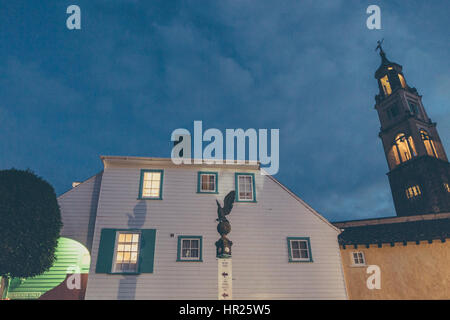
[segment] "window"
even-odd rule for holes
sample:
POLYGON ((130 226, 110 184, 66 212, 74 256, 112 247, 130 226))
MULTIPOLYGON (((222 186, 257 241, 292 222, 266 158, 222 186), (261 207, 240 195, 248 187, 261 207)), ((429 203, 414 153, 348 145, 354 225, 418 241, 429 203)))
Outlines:
POLYGON ((412 199, 416 198, 421 195, 421 191, 419 186, 417 185, 410 187, 406 189, 406 195, 408 199, 412 199))
POLYGON ((391 108, 391 112, 392 116, 393 117, 395 118, 399 113, 399 108, 397 104, 395 105, 391 108))
POLYGON ((450 193, 450 185, 447 183, 442 184, 444 185, 444 189, 448 192, 450 193))
POLYGON ((306 237, 287 237, 288 246, 289 262, 312 262, 311 250, 310 243, 310 239, 306 237))
POLYGON ((417 105, 414 103, 410 101, 408 101, 409 109, 410 107, 410 112, 415 115, 418 115, 419 114, 419 110, 417 105))
POLYGON ((354 266, 364 266, 365 264, 365 260, 364 253, 362 252, 351 252, 352 260, 354 266))
POLYGON ((406 83, 404 78, 402 74, 398 74, 399 79, 402 87, 405 88, 406 88, 406 83))
POLYGON ((391 86, 388 79, 388 77, 387 75, 380 79, 381 85, 383 89, 385 96, 387 96, 391 94, 392 92, 391 86))
POLYGON ((396 139, 394 140, 394 144, 392 147, 392 152, 394 156, 395 160, 395 162, 397 165, 401 163, 405 162, 411 159, 417 155, 412 137, 406 137, 405 134, 401 133, 396 136, 396 139))
POLYGON ((202 262, 202 236, 178 236, 178 244, 177 257, 177 261, 189 261, 193 262, 195 261, 202 262))
POLYGON ((153 273, 155 247, 156 239, 156 229, 120 229, 102 228, 100 234, 100 238, 95 273, 103 273, 108 274, 115 273, 119 274, 124 273, 153 273))
POLYGON ((218 193, 218 185, 217 187, 218 180, 218 176, 217 172, 198 172, 198 185, 197 192, 200 193, 218 193))
POLYGON ((162 198, 163 171, 164 170, 141 170, 141 178, 139 195, 139 199, 152 199, 161 200, 162 198))
POLYGON ((134 232, 118 231, 116 235, 115 256, 114 255, 113 272, 116 273, 134 273, 138 272, 138 261, 139 251, 140 237, 140 233, 134 232))
POLYGON ((254 174, 252 173, 236 173, 235 176, 236 180, 235 185, 236 183, 236 201, 241 202, 256 202, 255 195, 255 189, 254 174))
POLYGON ((421 131, 420 129, 420 134, 428 155, 434 157, 438 158, 437 153, 435 147, 434 141, 432 139, 426 131, 422 129, 421 131))
POLYGON ((396 105, 392 106, 393 107, 387 109, 386 112, 388 116, 389 119, 395 118, 399 113, 399 110, 398 105, 396 105))

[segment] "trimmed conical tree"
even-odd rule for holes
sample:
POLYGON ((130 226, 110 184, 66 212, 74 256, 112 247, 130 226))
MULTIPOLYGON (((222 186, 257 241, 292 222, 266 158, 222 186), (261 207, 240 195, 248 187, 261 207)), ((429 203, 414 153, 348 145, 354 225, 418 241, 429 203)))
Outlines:
POLYGON ((31 277, 41 274, 48 270, 54 262, 57 243, 62 225, 59 207, 53 187, 47 182, 30 171, 11 169, 9 170, 0 170, 0 233, 1 237, 0 246, 0 274, 2 278, 0 292, 0 298, 6 297, 9 280, 14 277, 24 278, 31 277))

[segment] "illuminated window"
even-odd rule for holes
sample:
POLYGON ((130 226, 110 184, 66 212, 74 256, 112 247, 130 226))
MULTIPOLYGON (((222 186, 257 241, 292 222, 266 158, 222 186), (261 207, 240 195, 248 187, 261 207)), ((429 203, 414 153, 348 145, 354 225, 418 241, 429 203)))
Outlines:
POLYGON ((162 193, 163 171, 161 170, 141 170, 141 178, 140 191, 139 195, 140 199, 155 199, 159 200, 162 199, 162 193))
POLYGON ((403 88, 406 88, 406 83, 404 78, 402 74, 398 74, 399 79, 401 84, 403 88))
POLYGON ((388 77, 387 75, 380 79, 382 88, 383 88, 384 93, 386 96, 391 94, 392 92, 391 86, 388 79, 388 77))
POLYGON ((202 261, 202 236, 178 236, 178 246, 177 261, 202 261))
POLYGON ((242 202, 256 202, 255 197, 254 174, 238 173, 236 173, 237 201, 242 202))
POLYGON ((362 252, 351 252, 352 260, 354 266, 361 265, 365 265, 365 260, 364 253, 362 252))
POLYGON ((288 238, 289 260, 289 261, 294 262, 312 262, 310 242, 309 238, 301 237, 291 237, 293 238, 288 238))
POLYGON ((438 156, 435 147, 434 142, 425 130, 420 130, 420 134, 428 155, 431 156, 438 158, 438 156))
POLYGON ((406 195, 408 199, 412 199, 416 198, 421 195, 421 191, 419 186, 417 185, 410 187, 406 189, 406 195))
POLYGON ((132 273, 138 272, 138 259, 139 251, 140 233, 134 232, 118 231, 116 234, 116 240, 114 261, 113 268, 113 272, 132 273))
POLYGON ((414 143, 411 137, 406 138, 406 136, 402 133, 401 133, 397 135, 397 136, 392 147, 392 152, 394 156, 395 160, 395 162, 397 165, 401 163, 405 162, 411 159, 417 155, 414 143))
POLYGON ((450 193, 450 185, 447 183, 442 184, 444 185, 444 189, 448 192, 450 193))
POLYGON ((197 192, 202 193, 216 193, 218 192, 217 185, 217 176, 218 176, 217 172, 198 172, 198 187, 197 192))

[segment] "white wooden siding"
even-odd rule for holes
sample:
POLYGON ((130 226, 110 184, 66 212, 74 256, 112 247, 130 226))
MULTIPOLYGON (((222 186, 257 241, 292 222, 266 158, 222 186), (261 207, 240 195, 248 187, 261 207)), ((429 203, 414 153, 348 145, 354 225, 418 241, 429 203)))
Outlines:
MULTIPOLYGON (((164 168, 148 166, 144 169, 164 169, 163 200, 137 200, 141 168, 129 168, 107 167, 103 174, 93 241, 91 266, 89 275, 86 299, 217 299, 217 261, 215 255, 215 243, 220 237, 216 229, 217 208, 215 198, 222 202, 228 192, 235 189, 235 170, 229 169, 194 168, 185 166, 164 168), (156 229, 154 274, 127 275, 95 274, 100 234, 102 228, 137 228, 156 229), (203 235, 203 262, 177 262, 177 235, 203 235), (218 171, 219 194, 197 194, 197 171, 218 171)), ((346 299, 346 294, 337 239, 338 231, 295 198, 269 177, 260 175, 259 171, 249 170, 255 174, 256 196, 257 203, 236 203, 229 217, 232 229, 228 237, 233 243, 233 299, 346 299), (310 237, 313 262, 288 262, 287 237, 310 237)))
POLYGON ((92 241, 94 229, 98 200, 102 177, 102 171, 100 173, 90 178, 76 187, 58 197, 58 202, 60 207, 63 226, 61 233, 61 236, 67 237, 78 241, 91 250, 92 241))

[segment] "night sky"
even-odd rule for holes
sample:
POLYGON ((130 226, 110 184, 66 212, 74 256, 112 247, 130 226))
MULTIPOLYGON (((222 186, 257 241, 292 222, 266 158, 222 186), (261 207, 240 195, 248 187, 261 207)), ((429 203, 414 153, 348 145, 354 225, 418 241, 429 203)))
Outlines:
POLYGON ((177 128, 193 129, 193 120, 203 120, 203 128, 257 128, 280 128, 280 171, 275 177, 331 221, 395 215, 387 175, 388 169, 378 134, 380 125, 374 106, 378 89, 374 74, 380 63, 380 57, 375 51, 376 41, 384 37, 384 49, 389 59, 403 65, 407 83, 419 90, 429 116, 435 121, 445 148, 450 153, 450 26, 448 1, 363 1, 359 0, 233 1, 142 1, 134 0, 12 1, 0 0, 0 169, 29 168, 52 184, 58 195, 70 189, 72 181, 83 181, 103 169, 98 155, 170 157, 170 133, 177 128), (71 3, 81 6, 82 29, 73 31, 66 29, 66 9, 71 3), (368 30, 366 9, 371 3, 381 6, 382 30, 368 30))

